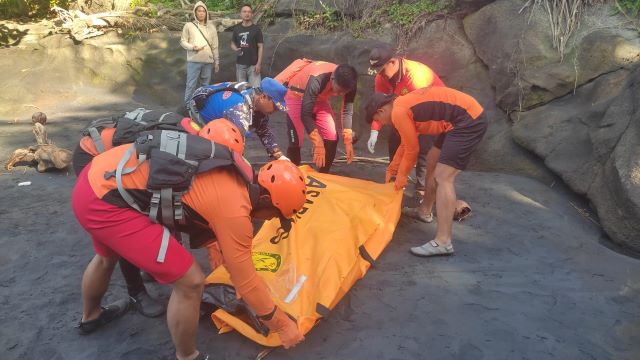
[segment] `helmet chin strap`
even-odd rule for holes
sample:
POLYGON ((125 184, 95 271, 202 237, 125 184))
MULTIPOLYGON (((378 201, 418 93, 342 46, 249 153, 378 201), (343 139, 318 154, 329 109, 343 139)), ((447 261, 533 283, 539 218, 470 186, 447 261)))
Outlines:
POLYGON ((281 226, 282 229, 286 231, 284 232, 289 232, 291 229, 293 220, 289 219, 286 218, 280 214, 279 218, 281 226))
POLYGON ((268 193, 266 189, 261 186, 257 184, 252 184, 253 189, 250 192, 252 203, 253 210, 258 210, 262 209, 271 208, 276 210, 278 214, 277 216, 280 220, 281 228, 287 232, 291 230, 293 220, 287 218, 283 216, 281 212, 278 208, 274 206, 268 193), (255 195, 251 194, 255 192, 255 188, 259 193, 255 195))

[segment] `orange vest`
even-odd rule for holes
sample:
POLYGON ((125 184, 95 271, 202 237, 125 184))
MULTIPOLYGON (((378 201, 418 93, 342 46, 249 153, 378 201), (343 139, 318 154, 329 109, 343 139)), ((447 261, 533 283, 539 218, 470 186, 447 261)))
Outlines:
MULTIPOLYGON (((321 61, 314 61, 300 69, 297 73, 290 78, 288 85, 289 91, 286 95, 295 95, 301 97, 303 96, 309 79, 312 76, 316 76, 325 73, 332 73, 336 69, 338 65, 332 63, 321 61)), ((318 97, 328 97, 333 95, 332 86, 327 86, 318 97)))

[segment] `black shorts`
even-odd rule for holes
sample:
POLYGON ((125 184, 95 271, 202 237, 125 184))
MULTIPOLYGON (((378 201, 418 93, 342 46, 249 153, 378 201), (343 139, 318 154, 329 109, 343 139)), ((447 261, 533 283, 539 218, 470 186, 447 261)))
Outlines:
POLYGON ((473 152, 481 141, 486 131, 488 125, 484 112, 475 120, 471 119, 455 125, 454 129, 446 133, 441 134, 434 143, 435 148, 441 149, 441 153, 438 162, 447 165, 451 166, 459 170, 465 170, 473 152))

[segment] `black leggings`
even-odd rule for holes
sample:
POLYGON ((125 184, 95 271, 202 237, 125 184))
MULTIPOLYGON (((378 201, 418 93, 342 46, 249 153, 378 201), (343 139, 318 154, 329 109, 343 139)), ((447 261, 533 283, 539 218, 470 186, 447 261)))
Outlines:
MULTIPOLYGON (((121 271, 126 282, 128 294, 133 297, 146 290, 140 273, 140 269, 120 256, 119 262, 121 271)), ((93 158, 93 156, 85 151, 78 145, 74 151, 72 160, 74 171, 78 177, 83 169, 90 163, 93 158)))

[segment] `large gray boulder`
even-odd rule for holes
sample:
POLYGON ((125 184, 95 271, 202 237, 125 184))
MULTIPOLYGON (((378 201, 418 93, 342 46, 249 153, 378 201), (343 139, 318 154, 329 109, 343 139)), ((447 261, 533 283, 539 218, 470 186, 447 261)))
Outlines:
POLYGON ((516 141, 544 159, 546 165, 557 174, 575 191, 588 197, 595 207, 604 228, 614 241, 640 250, 640 138, 639 133, 640 115, 635 106, 640 100, 640 70, 629 71, 623 69, 600 77, 594 81, 577 89, 575 95, 568 95, 543 106, 514 117, 513 135, 516 141))
POLYGON ((485 6, 495 1, 496 0, 455 0, 454 5, 457 10, 462 12, 463 14, 467 14, 472 13, 485 6))
POLYGON ((429 24, 421 31, 411 43, 407 50, 407 58, 418 61, 427 65, 435 71, 448 87, 454 88, 472 95, 484 106, 489 122, 489 126, 484 138, 474 154, 469 169, 485 171, 493 171, 524 175, 532 177, 547 183, 551 183, 553 176, 540 161, 514 142, 511 137, 511 125, 507 114, 501 109, 496 106, 496 91, 492 87, 489 70, 476 54, 474 47, 465 33, 462 21, 458 19, 442 19, 429 24))
POLYGON ((614 15, 605 7, 598 7, 585 13, 581 26, 567 43, 564 60, 553 46, 548 16, 541 7, 535 7, 531 14, 528 10, 521 12, 523 2, 510 0, 500 0, 486 6, 464 19, 465 31, 473 44, 477 54, 489 68, 492 83, 496 90, 496 101, 501 108, 507 111, 533 108, 569 93, 575 88, 599 76, 624 67, 631 67, 640 60, 640 42, 637 32, 625 30, 620 24, 620 18, 614 15))

